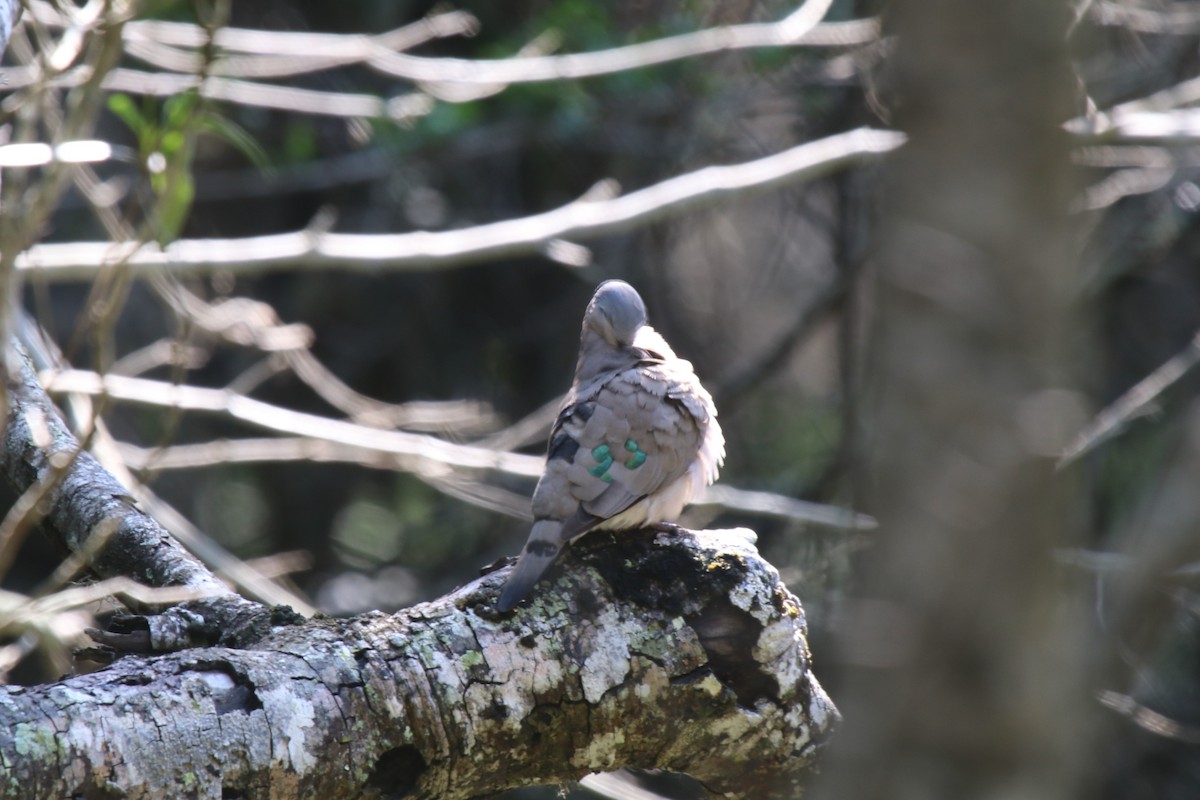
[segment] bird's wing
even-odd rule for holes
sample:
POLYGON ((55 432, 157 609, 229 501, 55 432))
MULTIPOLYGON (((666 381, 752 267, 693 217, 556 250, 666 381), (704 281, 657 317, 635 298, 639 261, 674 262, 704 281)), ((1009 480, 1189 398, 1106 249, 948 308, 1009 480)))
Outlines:
POLYGON ((688 387, 657 363, 647 363, 616 373, 564 408, 552 431, 546 470, 533 497, 534 518, 551 518, 568 521, 581 509, 587 516, 563 527, 563 539, 574 538, 599 522, 617 515, 641 499, 661 490, 683 474, 697 454, 708 418, 694 414, 695 404, 687 401, 688 387))

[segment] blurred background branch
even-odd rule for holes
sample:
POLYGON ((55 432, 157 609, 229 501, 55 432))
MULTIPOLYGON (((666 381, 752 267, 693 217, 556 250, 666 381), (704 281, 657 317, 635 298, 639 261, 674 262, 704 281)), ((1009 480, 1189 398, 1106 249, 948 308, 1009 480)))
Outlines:
POLYGON ((548 212, 464 229, 396 234, 341 234, 311 230, 234 240, 177 240, 162 250, 137 243, 94 243, 44 244, 28 249, 18 261, 18 268, 36 271, 50 280, 86 280, 103 265, 116 260, 143 275, 166 271, 177 278, 221 270, 235 275, 278 270, 349 268, 361 270, 453 268, 486 260, 542 253, 557 240, 571 238, 583 239, 623 232, 714 203, 731 200, 753 192, 817 180, 869 160, 898 146, 903 139, 892 132, 860 129, 815 141, 745 164, 707 167, 622 196, 598 198, 585 197, 548 212))

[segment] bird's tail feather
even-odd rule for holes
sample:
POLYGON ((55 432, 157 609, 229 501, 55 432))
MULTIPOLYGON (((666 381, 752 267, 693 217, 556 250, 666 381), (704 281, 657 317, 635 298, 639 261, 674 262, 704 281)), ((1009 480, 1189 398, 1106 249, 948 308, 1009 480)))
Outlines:
POLYGON ((562 523, 554 520, 540 520, 534 523, 527 542, 500 595, 496 608, 499 612, 506 612, 510 610, 525 597, 557 557, 562 547, 562 523))

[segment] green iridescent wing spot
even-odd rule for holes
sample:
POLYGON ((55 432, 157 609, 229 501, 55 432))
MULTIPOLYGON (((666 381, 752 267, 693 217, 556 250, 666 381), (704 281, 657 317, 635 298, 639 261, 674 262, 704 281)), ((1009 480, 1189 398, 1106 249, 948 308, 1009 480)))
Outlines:
POLYGON ((610 448, 605 443, 594 448, 591 453, 598 463, 593 467, 588 470, 590 474, 608 482, 612 482, 612 477, 607 473, 614 460, 610 452, 610 448))
POLYGON ((633 439, 629 437, 624 444, 625 450, 631 452, 632 456, 624 462, 625 467, 629 469, 635 469, 643 464, 647 458, 647 454, 639 448, 637 442, 633 439))

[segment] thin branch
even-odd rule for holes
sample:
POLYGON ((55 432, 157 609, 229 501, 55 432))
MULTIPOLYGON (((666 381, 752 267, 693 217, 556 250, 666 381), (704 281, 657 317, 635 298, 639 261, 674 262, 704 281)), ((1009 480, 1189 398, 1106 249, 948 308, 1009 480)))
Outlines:
POLYGON ((1149 412, 1156 401, 1163 393, 1193 370, 1200 362, 1200 332, 1187 346, 1101 411, 1087 427, 1078 434, 1059 459, 1057 466, 1062 469, 1123 431, 1132 420, 1149 412))
MULTIPOLYGON (((152 42, 182 48, 203 48, 210 42, 221 51, 278 56, 305 56, 315 59, 343 58, 349 63, 366 58, 376 49, 400 50, 409 49, 434 39, 461 35, 472 36, 479 30, 478 19, 464 10, 432 14, 416 22, 379 34, 345 34, 244 29, 228 26, 212 31, 198 24, 157 20, 139 20, 130 22, 123 35, 127 43, 152 42)), ((71 17, 46 0, 27 0, 33 19, 49 27, 65 27, 73 23, 71 17)))
MULTIPOLYGON (((403 110, 390 103, 382 113, 369 97, 332 97, 328 92, 303 94, 304 91, 218 77, 228 75, 271 79, 361 63, 390 76, 399 77, 422 85, 429 93, 455 103, 498 92, 511 84, 590 78, 738 49, 801 46, 847 47, 876 41, 880 25, 874 19, 822 24, 832 0, 811 0, 780 22, 731 25, 584 54, 521 56, 491 61, 413 56, 402 51, 434 38, 473 34, 478 26, 474 18, 460 12, 436 15, 411 26, 376 36, 269 32, 226 28, 217 32, 213 43, 222 50, 239 50, 258 55, 218 59, 201 90, 205 96, 254 105, 343 116, 400 116, 403 110), (314 103, 319 93, 335 100, 326 111, 314 103)), ((134 56, 178 75, 135 73, 126 69, 109 78, 114 89, 152 94, 172 94, 193 86, 189 74, 198 72, 201 55, 177 47, 199 48, 205 44, 204 32, 199 26, 147 21, 132 26, 126 35, 126 48, 134 56)), ((55 12, 37 4, 47 22, 58 19, 55 12)), ((410 103, 402 114, 429 113, 410 103)))
MULTIPOLYGON (((478 20, 464 10, 432 15, 415 23, 379 35, 302 33, 224 28, 215 33, 214 44, 223 52, 213 66, 213 74, 249 78, 274 78, 289 77, 366 62, 382 53, 407 50, 437 38, 474 35, 479 29, 478 20), (229 55, 230 51, 249 55, 229 55)), ((204 47, 204 30, 198 26, 181 23, 144 21, 132 24, 126 31, 126 50, 132 55, 154 66, 179 72, 196 72, 199 56, 188 49, 204 47)))
POLYGON ((715 393, 724 406, 732 406, 750 390, 775 373, 795 351, 798 345, 806 340, 809 334, 834 311, 846 295, 848 287, 845 277, 840 272, 824 286, 815 292, 803 309, 799 310, 792 325, 771 345, 762 352, 756 355, 734 375, 724 379, 717 385, 715 393))
MULTIPOLYGON (((422 20, 422 39, 412 35, 401 41, 393 33, 376 36, 290 33, 228 29, 218 32, 215 42, 220 49, 262 54, 257 58, 221 58, 215 65, 214 74, 261 78, 289 76, 360 62, 391 76, 428 84, 471 84, 484 87, 595 77, 728 51, 789 46, 846 47, 871 43, 879 38, 879 23, 873 19, 831 23, 821 23, 832 0, 810 0, 800 9, 779 22, 723 26, 636 44, 586 53, 486 60, 475 60, 411 56, 400 52, 436 37, 473 34, 478 23, 470 15, 456 16, 454 12, 422 20)), ((180 72, 193 72, 196 54, 162 48, 201 46, 197 28, 176 23, 137 23, 127 35, 129 53, 160 67, 180 72)))
POLYGON ((1194 4, 1174 4, 1168 9, 1152 9, 1141 7, 1124 2, 1120 3, 1109 0, 1104 0, 1094 4, 1089 14, 1090 19, 1096 24, 1110 26, 1118 26, 1142 33, 1177 35, 1190 35, 1200 31, 1200 9, 1194 4))
POLYGON ((52 281, 92 280, 98 265, 125 258, 134 275, 143 276, 165 269, 180 278, 220 270, 239 276, 286 269, 349 269, 366 271, 447 268, 489 260, 538 254, 555 239, 585 239, 622 232, 701 207, 773 188, 820 179, 839 170, 870 161, 902 144, 902 133, 862 128, 818 140, 757 160, 734 165, 706 167, 609 200, 579 200, 545 213, 457 230, 392 234, 345 234, 304 231, 238 239, 178 240, 164 249, 125 242, 83 242, 36 245, 17 257, 19 269, 39 269, 41 279, 52 281))
POLYGON ((713 28, 647 42, 592 52, 552 56, 483 60, 429 58, 391 52, 371 60, 371 66, 390 75, 413 81, 427 88, 443 84, 471 84, 488 86, 589 78, 637 69, 710 54, 746 49, 803 45, 840 47, 871 42, 879 37, 879 28, 876 20, 820 24, 832 0, 808 0, 800 9, 779 22, 745 24, 713 28))
POLYGON ((1112 691, 1101 691, 1097 698, 1102 705, 1127 718, 1141 729, 1158 736, 1192 746, 1200 745, 1200 728, 1183 724, 1149 708, 1126 695, 1112 691))
POLYGON ((148 585, 188 587, 205 595, 208 599, 173 608, 147 622, 145 641, 160 650, 195 644, 195 634, 231 641, 261 636, 270 626, 271 610, 234 593, 155 521, 136 508, 129 493, 89 452, 83 450, 57 414, 15 341, 7 358, 9 406, 3 453, 3 468, 6 478, 21 492, 44 478, 57 454, 78 453, 59 485, 49 496, 45 530, 54 534, 67 550, 86 559, 88 565, 102 578, 135 575, 148 585))
POLYGON ((75 370, 45 374, 46 384, 50 392, 77 392, 94 395, 104 394, 108 398, 189 410, 221 413, 247 423, 278 432, 314 438, 391 454, 402 458, 406 469, 416 472, 433 469, 435 474, 446 467, 496 470, 529 477, 541 476, 542 458, 452 443, 427 435, 377 429, 291 410, 249 398, 227 389, 214 389, 172 384, 159 381, 75 370))
POLYGON ((511 425, 480 440, 479 444, 497 449, 512 450, 523 448, 535 444, 544 444, 561 407, 564 395, 559 395, 511 425))
MULTIPOLYGON (((295 113, 348 118, 388 118, 404 124, 429 113, 433 108, 433 99, 421 92, 412 92, 387 99, 370 94, 339 92, 284 86, 213 76, 204 78, 190 74, 156 73, 121 67, 110 70, 99 84, 104 90, 140 95, 168 97, 195 89, 202 97, 248 106, 267 108, 295 113)), ((18 89, 36 85, 42 78, 40 71, 32 67, 16 67, 5 71, 6 89, 18 89)), ((93 73, 91 67, 82 66, 67 71, 48 81, 46 85, 53 88, 75 87, 90 79, 93 73)))
POLYGON ((21 12, 21 3, 17 0, 0 0, 0 56, 6 50, 15 23, 21 12))
POLYGON ((1094 211, 1109 207, 1126 197, 1152 193, 1161 189, 1172 181, 1176 173, 1175 168, 1131 168, 1116 171, 1088 187, 1072 204, 1072 211, 1094 211))
POLYGON ((5 631, 11 626, 26 626, 40 618, 49 617, 112 597, 124 597, 133 602, 145 605, 172 605, 221 595, 225 591, 214 586, 203 589, 177 586, 163 587, 149 587, 124 576, 120 576, 90 584, 68 588, 42 597, 32 599, 22 597, 20 602, 10 607, 0 607, 0 631, 5 631))
MULTIPOLYGON (((193 444, 176 444, 163 447, 145 448, 126 442, 119 443, 119 452, 131 469, 163 471, 195 469, 235 464, 308 461, 318 463, 352 463, 375 469, 405 469, 407 456, 386 450, 309 437, 250 437, 231 439, 219 439, 193 444)), ((533 475, 522 473, 525 478, 533 475)))
MULTIPOLYGON (((420 92, 401 95, 388 99, 369 94, 336 92, 281 86, 220 77, 199 78, 195 76, 145 72, 124 68, 111 70, 101 84, 105 90, 126 92, 139 95, 172 96, 195 88, 202 97, 243 105, 267 108, 297 113, 352 118, 389 118, 397 122, 406 122, 427 114, 433 109, 433 99, 420 92)), ((53 85, 68 85, 77 78, 71 73, 55 81, 53 85)))
POLYGON ((309 349, 305 348, 285 351, 278 355, 299 379, 331 405, 346 414, 354 422, 372 427, 402 429, 425 432, 453 432, 458 435, 467 436, 496 430, 499 418, 489 403, 473 400, 414 401, 397 404, 385 403, 363 395, 347 385, 313 355, 309 349))
MULTIPOLYGON (((138 482, 121 456, 118 444, 111 436, 103 420, 96 416, 90 397, 76 393, 68 395, 66 409, 77 429, 93 429, 92 455, 124 486, 131 490, 136 497, 190 553, 231 581, 241 594, 250 599, 270 605, 289 606, 308 617, 315 611, 306 600, 253 569, 202 532, 174 508, 160 499, 147 487, 138 482)), ((19 335, 36 368, 44 370, 59 367, 63 361, 55 346, 28 315, 20 314, 19 335)))
POLYGON ((693 505, 718 505, 726 509, 755 514, 780 517, 827 527, 851 530, 873 530, 879 525, 873 517, 838 507, 806 501, 772 493, 734 488, 725 484, 717 484, 709 487, 699 499, 693 501, 693 505))
MULTIPOLYGON (((353 463, 369 468, 412 470, 407 457, 381 448, 310 438, 246 438, 149 449, 126 443, 119 444, 122 457, 134 469, 174 470, 203 468, 230 464, 297 461, 353 463)), ((693 502, 700 506, 718 506, 724 509, 748 514, 772 516, 836 528, 870 531, 878 525, 872 517, 834 506, 814 503, 772 493, 739 489, 723 484, 708 487, 705 495, 693 502)), ((529 519, 528 500, 523 495, 517 503, 515 494, 444 470, 416 474, 436 488, 461 499, 521 519, 529 519)), ((544 458, 508 453, 521 464, 519 470, 498 470, 526 478, 541 476, 544 458)))
MULTIPOLYGON (((150 275, 150 285, 176 314, 207 334, 239 346, 256 348, 274 355, 256 381, 287 368, 329 404, 343 412, 355 422, 370 426, 425 431, 453 431, 464 436, 495 430, 499 422, 491 406, 481 401, 415 401, 399 404, 386 403, 361 394, 344 383, 310 352, 314 333, 306 324, 284 324, 270 305, 246 297, 233 297, 210 303, 164 275, 150 275)), ((230 387, 243 393, 249 391, 239 385, 230 387)))
POLYGON ((299 614, 309 618, 318 611, 306 599, 273 580, 252 565, 234 555, 205 533, 174 507, 159 497, 144 484, 134 481, 133 488, 148 512, 175 536, 185 548, 238 588, 239 592, 249 599, 273 606, 289 606, 299 614))
MULTIPOLYGON (((1138 568, 1138 558, 1124 553, 1098 551, 1079 548, 1062 548, 1053 551, 1054 560, 1058 563, 1086 572, 1097 575, 1129 573, 1138 568)), ((1200 563, 1190 563, 1161 574, 1161 577, 1174 581, 1188 581, 1200 576, 1200 563)))

